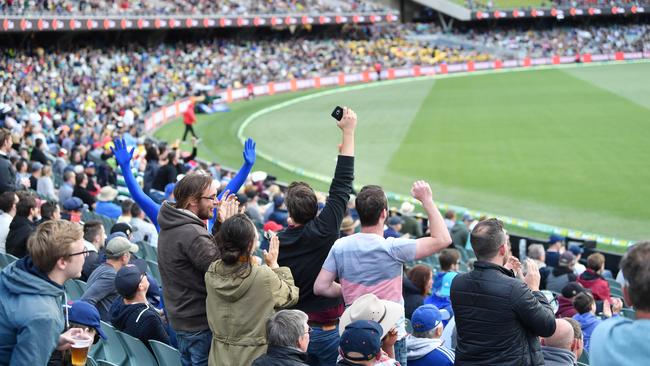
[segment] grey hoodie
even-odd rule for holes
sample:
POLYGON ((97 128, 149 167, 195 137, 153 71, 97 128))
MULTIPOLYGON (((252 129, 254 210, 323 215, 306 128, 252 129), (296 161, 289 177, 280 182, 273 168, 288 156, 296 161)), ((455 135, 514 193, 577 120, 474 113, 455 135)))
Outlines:
POLYGON ((56 346, 60 334, 64 329, 64 318, 62 308, 64 297, 64 288, 51 281, 43 274, 37 270, 29 256, 10 264, 0 274, 0 365, 25 366, 45 365, 56 346))
POLYGON ((415 337, 410 334, 406 336, 407 358, 409 360, 413 360, 421 358, 425 356, 443 344, 442 339, 420 338, 415 337))
POLYGON ((577 365, 575 355, 571 351, 564 349, 546 346, 542 346, 541 348, 544 359, 545 366, 572 366, 577 365))

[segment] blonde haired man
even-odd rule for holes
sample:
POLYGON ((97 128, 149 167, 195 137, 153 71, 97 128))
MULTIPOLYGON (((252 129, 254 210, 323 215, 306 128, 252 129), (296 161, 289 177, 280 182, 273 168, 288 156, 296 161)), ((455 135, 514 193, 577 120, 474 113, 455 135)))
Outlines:
POLYGON ((82 236, 82 228, 77 224, 61 220, 51 220, 40 225, 29 239, 27 245, 28 255, 5 268, 0 274, 0 350, 0 364, 23 365, 45 365, 55 348, 61 350, 69 348, 73 337, 84 333, 80 328, 72 329, 62 334, 65 324, 63 309, 64 291, 63 285, 66 280, 80 277, 85 257, 87 253, 82 236))

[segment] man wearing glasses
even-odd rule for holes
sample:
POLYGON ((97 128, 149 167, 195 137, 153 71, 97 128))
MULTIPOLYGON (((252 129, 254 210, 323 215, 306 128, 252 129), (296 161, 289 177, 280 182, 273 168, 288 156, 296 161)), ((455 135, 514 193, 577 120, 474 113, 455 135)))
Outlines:
POLYGON ((207 230, 206 221, 212 217, 214 209, 218 205, 217 192, 217 184, 210 175, 196 173, 187 175, 177 183, 174 189, 175 204, 167 201, 162 204, 158 216, 160 231, 158 241, 158 261, 163 287, 163 291, 168 318, 177 335, 179 349, 184 365, 207 365, 212 338, 212 334, 207 321, 205 275, 210 264, 220 257, 212 236, 207 230))
POLYGON ((80 277, 86 254, 81 227, 77 224, 62 220, 52 220, 41 224, 29 239, 27 245, 28 255, 5 268, 0 274, 0 365, 45 365, 55 348, 61 350, 68 349, 73 341, 71 337, 79 335, 83 330, 76 328, 61 334, 66 324, 62 308, 65 292, 63 284, 66 280, 80 277))
POLYGON ((117 272, 124 266, 128 264, 131 258, 131 253, 135 253, 139 250, 138 246, 132 243, 127 238, 120 236, 116 236, 107 243, 105 250, 106 258, 106 262, 97 267, 90 276, 87 282, 87 288, 81 299, 95 306, 99 311, 101 320, 107 322, 111 322, 110 309, 112 304, 119 295, 116 290, 114 281, 117 272))

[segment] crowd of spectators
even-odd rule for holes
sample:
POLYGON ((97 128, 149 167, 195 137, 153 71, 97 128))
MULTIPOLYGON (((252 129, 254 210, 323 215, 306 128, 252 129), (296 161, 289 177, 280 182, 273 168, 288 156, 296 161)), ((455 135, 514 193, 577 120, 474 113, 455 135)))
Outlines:
MULTIPOLYGON (((642 363, 650 358, 650 349, 641 342, 647 331, 650 242, 634 244, 621 261, 621 292, 612 291, 604 255, 594 252, 587 257, 584 270, 575 266, 585 249, 553 234, 546 245, 530 245, 526 261, 512 256, 508 234, 499 220, 457 215, 449 210, 442 216, 428 182, 415 181, 410 194, 421 203, 425 214, 414 214, 413 205, 405 202, 399 210, 391 210, 382 187, 368 184, 352 197, 357 115, 346 107, 337 126, 342 130, 339 154, 328 196, 316 192, 305 182, 293 182, 284 192, 263 172, 250 173, 255 162, 255 142, 245 142, 242 167, 233 178, 224 174, 218 166, 195 161, 198 145, 194 139, 191 153, 141 138, 136 127, 117 125, 102 135, 66 136, 59 120, 35 130, 28 120, 18 134, 0 128, 0 238, 7 238, 1 254, 6 266, 0 273, 0 363, 67 365, 71 346, 80 342, 120 342, 105 331, 106 324, 142 342, 150 351, 154 340, 178 348, 183 364, 324 365, 532 364, 573 365, 589 351, 591 364, 614 364, 629 359, 642 363), (79 300, 60 306, 71 279, 86 280, 79 300), (53 192, 38 192, 40 179, 52 175, 53 192), (130 196, 118 198, 118 173, 130 196), (625 334, 637 334, 631 343, 609 341, 625 334), (623 305, 630 312, 634 306, 637 321, 623 316, 623 305), (19 177, 19 163, 31 166, 29 172, 19 177), (271 220, 286 214, 280 223, 271 220), (156 253, 154 263, 146 255, 156 253)), ((81 127, 79 135, 96 126, 81 127)))
POLYGON ((3 13, 24 15, 35 14, 77 14, 92 15, 117 14, 122 15, 153 14, 160 15, 188 14, 195 15, 201 14, 240 15, 295 14, 316 14, 331 13, 388 11, 387 7, 378 3, 367 0, 341 1, 315 0, 246 0, 242 1, 224 0, 215 1, 201 0, 1 0, 0 9, 3 13))
MULTIPOLYGON (((373 26, 345 28, 338 38, 301 37, 294 39, 259 40, 216 39, 190 43, 161 44, 149 47, 131 45, 115 47, 83 47, 68 51, 41 48, 27 49, 4 49, 0 57, 0 118, 7 127, 20 134, 24 121, 30 122, 27 126, 38 136, 43 127, 60 123, 63 135, 77 136, 85 131, 97 142, 105 143, 116 125, 131 126, 152 110, 181 98, 220 89, 339 73, 354 73, 372 69, 376 63, 386 68, 486 60, 560 55, 569 56, 589 52, 593 54, 650 50, 650 28, 646 25, 575 28, 561 28, 539 31, 511 31, 469 32, 456 34, 472 44, 486 46, 494 51, 479 50, 468 46, 447 47, 413 38, 414 34, 440 34, 437 27, 416 26, 377 25, 373 26), (497 56, 499 49, 505 53, 497 56)), ((46 170, 38 191, 53 194, 46 170)), ((21 164, 18 168, 19 176, 26 176, 39 165, 29 166, 21 164)), ((44 163, 41 155, 35 162, 44 163)), ((66 142, 63 146, 70 150, 70 144, 66 142)))
POLYGON ((465 7, 475 10, 517 9, 549 9, 555 7, 563 8, 578 7, 591 7, 610 8, 614 6, 648 6, 648 0, 543 0, 534 2, 522 1, 518 7, 516 3, 508 2, 506 6, 499 0, 464 0, 465 7))
MULTIPOLYGON (((410 194, 423 205, 424 215, 417 214, 409 201, 392 211, 381 186, 366 185, 353 198, 356 114, 346 107, 337 125, 341 130, 339 153, 328 195, 317 193, 305 182, 294 182, 282 191, 265 172, 251 172, 256 160, 254 140, 245 141, 242 166, 236 174, 223 172, 218 165, 196 161, 199 140, 193 135, 190 152, 182 152, 178 145, 152 142, 141 135, 141 117, 156 106, 212 88, 337 72, 361 71, 378 61, 390 67, 432 63, 446 51, 409 39, 414 27, 381 26, 348 30, 348 39, 284 41, 215 41, 193 44, 107 50, 86 48, 72 52, 6 50, 0 62, 2 76, 0 118, 0 250, 5 267, 0 274, 0 364, 60 364, 70 357, 68 350, 77 338, 110 341, 102 329, 100 320, 148 345, 152 339, 178 348, 184 364, 324 365, 523 364, 575 364, 585 351, 593 355, 590 364, 648 363, 650 349, 643 343, 650 311, 650 242, 633 245, 622 260, 617 290, 600 252, 583 257, 584 249, 554 235, 546 245, 530 245, 525 262, 512 255, 508 235, 500 220, 459 215, 449 209, 442 217, 428 182, 415 181, 410 194), (72 278, 86 281, 78 302, 61 304, 72 278), (637 321, 621 315, 635 308, 637 321), (619 339, 637 334, 628 344, 619 339), (156 253, 153 264, 146 253, 156 253)), ((646 26, 585 29, 618 47, 642 48, 649 38, 646 26), (643 34, 631 43, 624 34, 643 34)), ((557 30, 545 31, 552 38, 557 30)))

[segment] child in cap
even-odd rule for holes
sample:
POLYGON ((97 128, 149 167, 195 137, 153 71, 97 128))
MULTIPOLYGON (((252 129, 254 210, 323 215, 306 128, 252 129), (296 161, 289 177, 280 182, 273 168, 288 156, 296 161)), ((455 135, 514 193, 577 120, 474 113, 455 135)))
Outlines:
MULTIPOLYGON (((106 336, 101 327, 99 312, 96 307, 86 302, 80 300, 75 302, 70 301, 65 307, 64 312, 67 312, 67 318, 69 325, 66 329, 77 328, 86 329, 86 333, 93 338, 93 344, 97 343, 100 337, 106 340, 106 336)), ((48 366, 64 366, 71 365, 71 354, 68 349, 67 351, 54 351, 48 363, 48 366)))
POLYGON ((368 320, 358 320, 347 325, 340 339, 340 343, 339 348, 342 359, 338 361, 337 366, 346 365, 374 365, 376 361, 381 358, 381 337, 384 330, 379 323, 368 320))

